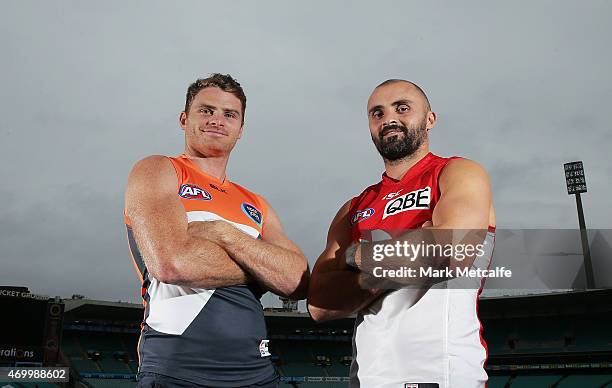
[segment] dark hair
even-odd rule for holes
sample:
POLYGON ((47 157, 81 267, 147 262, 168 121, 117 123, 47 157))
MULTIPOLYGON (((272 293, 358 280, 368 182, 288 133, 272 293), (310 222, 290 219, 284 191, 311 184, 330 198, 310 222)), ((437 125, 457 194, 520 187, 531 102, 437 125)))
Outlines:
POLYGON ((195 96, 203 89, 210 87, 216 87, 235 96, 240 100, 242 107, 242 123, 244 123, 244 116, 246 108, 246 96, 240 84, 232 77, 228 74, 224 75, 219 73, 215 73, 204 79, 198 79, 188 87, 185 105, 185 113, 188 114, 190 107, 195 96))
POLYGON ((389 79, 379 84, 376 88, 390 84, 396 83, 399 82, 403 82, 408 83, 415 87, 425 100, 427 109, 431 111, 431 106, 428 98, 424 91, 416 84, 410 81, 401 79, 389 79))

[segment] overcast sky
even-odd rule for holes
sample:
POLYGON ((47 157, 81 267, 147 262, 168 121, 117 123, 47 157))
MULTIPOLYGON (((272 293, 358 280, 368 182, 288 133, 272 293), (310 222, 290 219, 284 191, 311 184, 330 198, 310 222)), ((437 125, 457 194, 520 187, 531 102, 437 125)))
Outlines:
POLYGON ((441 156, 462 155, 482 163, 491 175, 499 228, 577 228, 575 200, 566 194, 562 163, 583 159, 589 192, 583 195, 587 225, 592 228, 611 228, 611 148, 612 59, 610 49, 612 1, 564 1, 358 2, 342 1, 275 2, 27 1, 3 1, 0 16, 0 156, 0 245, 0 284, 25 285, 37 293, 66 296, 76 293, 99 299, 139 301, 139 285, 127 247, 122 215, 125 180, 134 162, 149 154, 180 154, 183 149, 183 134, 176 123, 189 82, 213 72, 231 73, 243 85, 248 99, 244 134, 230 160, 228 178, 266 197, 279 213, 289 236, 302 247, 312 264, 323 248, 328 224, 342 203, 379 179, 384 167, 369 137, 365 108, 368 95, 376 84, 388 78, 407 78, 424 87, 439 118, 431 136, 431 150, 441 156))

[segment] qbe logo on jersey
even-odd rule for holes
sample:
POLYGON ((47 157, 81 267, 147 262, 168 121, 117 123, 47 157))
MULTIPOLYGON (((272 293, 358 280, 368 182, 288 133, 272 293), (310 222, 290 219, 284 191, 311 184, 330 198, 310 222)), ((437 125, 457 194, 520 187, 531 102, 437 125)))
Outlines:
POLYGON ((179 196, 186 199, 205 200, 211 200, 212 196, 209 192, 195 185, 191 184, 182 184, 179 189, 179 196))
POLYGON ((407 211, 412 210, 429 209, 431 197, 431 190, 430 186, 425 188, 410 192, 398 197, 395 199, 388 202, 385 207, 382 219, 407 211))

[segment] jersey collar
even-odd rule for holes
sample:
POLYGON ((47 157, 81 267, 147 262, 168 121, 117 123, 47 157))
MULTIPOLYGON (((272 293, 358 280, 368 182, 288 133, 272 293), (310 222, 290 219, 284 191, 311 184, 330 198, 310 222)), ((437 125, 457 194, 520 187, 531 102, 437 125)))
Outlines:
POLYGON ((408 170, 406 172, 403 177, 399 180, 394 179, 390 177, 383 171, 382 178, 382 185, 398 185, 407 182, 417 175, 423 168, 434 156, 431 151, 430 151, 408 170))
POLYGON ((223 187, 228 186, 230 182, 227 178, 227 174, 222 182, 221 180, 220 180, 216 177, 209 174, 204 171, 187 155, 183 153, 179 155, 179 158, 181 158, 185 160, 192 168, 212 181, 213 181, 223 187))

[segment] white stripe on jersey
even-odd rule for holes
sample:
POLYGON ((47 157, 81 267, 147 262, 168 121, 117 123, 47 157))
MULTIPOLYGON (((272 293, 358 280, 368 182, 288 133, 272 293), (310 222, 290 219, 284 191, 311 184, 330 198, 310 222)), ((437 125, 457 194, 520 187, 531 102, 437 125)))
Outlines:
POLYGON ((227 222, 254 238, 258 238, 260 234, 258 230, 250 226, 231 221, 228 220, 214 213, 206 211, 190 211, 186 212, 188 220, 188 222, 197 221, 207 221, 222 220, 227 222))
POLYGON ((215 289, 201 289, 184 287, 160 282, 156 279, 150 276, 151 281, 148 291, 150 297, 149 302, 149 313, 146 319, 146 324, 155 330, 165 334, 182 335, 200 312, 214 293, 215 289))
MULTIPOLYGON (((160 282, 149 274, 150 284, 147 291, 149 295, 149 313, 146 319, 146 324, 155 330, 164 334, 182 335, 204 307, 214 293, 215 289, 191 288, 160 282)), ((188 222, 197 221, 225 220, 255 239, 260 234, 256 229, 249 226, 227 220, 214 213, 205 211, 191 211, 186 213, 188 222)))

